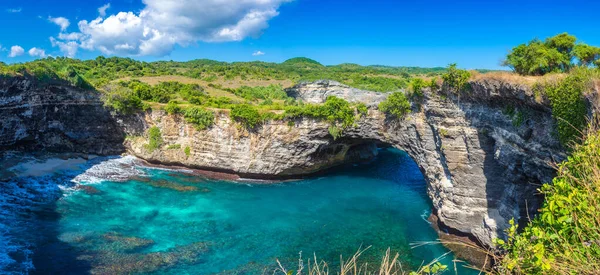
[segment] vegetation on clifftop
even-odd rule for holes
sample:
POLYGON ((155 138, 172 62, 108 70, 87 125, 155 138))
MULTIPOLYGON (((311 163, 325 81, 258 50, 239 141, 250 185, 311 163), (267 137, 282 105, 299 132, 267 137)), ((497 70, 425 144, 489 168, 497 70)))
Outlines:
POLYGON ((567 72, 577 64, 586 67, 593 65, 600 66, 600 48, 588 45, 581 42, 577 43, 577 38, 567 33, 564 33, 548 38, 544 41, 535 39, 526 44, 522 44, 512 49, 503 64, 510 67, 516 72, 523 75, 543 75, 548 73, 567 72))
POLYGON ((403 92, 396 92, 391 94, 387 99, 379 104, 379 109, 388 115, 393 118, 401 118, 410 112, 411 105, 406 96, 403 92))

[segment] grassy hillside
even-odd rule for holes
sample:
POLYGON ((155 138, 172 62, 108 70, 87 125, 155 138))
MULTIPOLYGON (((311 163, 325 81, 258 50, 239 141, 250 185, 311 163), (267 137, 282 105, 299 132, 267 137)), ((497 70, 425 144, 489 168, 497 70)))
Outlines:
POLYGON ((110 57, 112 58, 99 57, 93 60, 81 60, 65 58, 49 58, 21 64, 8 65, 0 63, 0 74, 32 74, 41 79, 66 79, 76 84, 83 85, 84 81, 92 86, 99 88, 115 80, 130 77, 170 76, 181 76, 201 80, 205 82, 226 81, 243 81, 276 82, 290 82, 310 81, 320 79, 333 79, 352 86, 378 91, 391 91, 406 87, 408 79, 414 75, 438 75, 444 72, 444 68, 389 67, 381 66, 363 66, 352 64, 345 64, 334 66, 324 66, 313 60, 306 58, 293 58, 280 64, 261 62, 239 62, 229 63, 203 59, 184 62, 165 61, 153 62, 142 62, 127 58, 110 57))

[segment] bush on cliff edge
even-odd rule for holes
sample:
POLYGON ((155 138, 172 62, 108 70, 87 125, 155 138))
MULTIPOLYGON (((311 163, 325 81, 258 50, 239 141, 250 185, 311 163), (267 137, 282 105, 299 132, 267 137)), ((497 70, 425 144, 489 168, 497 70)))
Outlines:
POLYGON ((517 225, 513 225, 507 232, 509 237, 508 242, 498 241, 499 246, 509 251, 499 265, 499 272, 507 274, 598 274, 600 267, 600 131, 596 130, 591 132, 584 144, 575 147, 573 154, 563 163, 558 167, 558 174, 551 184, 545 184, 540 190, 546 198, 538 216, 525 228, 521 234, 517 234, 517 225))

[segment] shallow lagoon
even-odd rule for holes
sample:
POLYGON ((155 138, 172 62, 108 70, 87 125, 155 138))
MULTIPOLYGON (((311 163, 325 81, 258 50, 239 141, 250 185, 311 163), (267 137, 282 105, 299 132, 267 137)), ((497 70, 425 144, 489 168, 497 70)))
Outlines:
MULTIPOLYGON (((135 166, 133 158, 115 159, 100 158, 77 164, 79 168, 58 171, 46 176, 35 175, 13 180, 3 187, 1 195, 17 197, 33 194, 26 199, 5 200, 5 208, 21 214, 0 216, 4 232, 0 245, 11 248, 2 261, 4 269, 16 272, 29 271, 33 273, 107 273, 208 274, 219 273, 272 274, 278 259, 292 270, 297 263, 300 251, 305 259, 315 254, 335 266, 341 254, 349 258, 361 247, 370 247, 363 255, 363 260, 377 264, 389 246, 393 252, 399 252, 407 268, 416 267, 446 253, 447 249, 440 245, 428 245, 412 249, 410 244, 437 240, 437 235, 426 220, 431 209, 422 175, 412 160, 403 152, 386 148, 377 159, 369 163, 340 167, 323 176, 299 181, 270 184, 219 181, 200 178, 186 172, 135 166)), ((449 254, 443 261, 451 265, 453 255, 449 254)), ((459 267, 459 274, 472 273, 459 267)))

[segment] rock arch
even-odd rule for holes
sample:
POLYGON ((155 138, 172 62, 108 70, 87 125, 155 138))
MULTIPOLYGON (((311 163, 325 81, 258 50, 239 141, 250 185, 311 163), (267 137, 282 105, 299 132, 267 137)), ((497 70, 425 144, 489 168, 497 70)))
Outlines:
POLYGON ((294 177, 313 173, 341 163, 357 156, 368 156, 375 144, 386 144, 407 152, 418 165, 428 183, 428 192, 440 222, 449 229, 475 237, 484 245, 493 245, 493 239, 501 235, 511 218, 523 219, 535 212, 540 200, 535 196, 537 185, 551 180, 553 176, 552 163, 564 159, 563 148, 552 134, 554 127, 550 111, 545 104, 536 102, 532 93, 524 87, 508 85, 493 81, 473 83, 473 93, 460 101, 449 94, 442 96, 438 93, 427 93, 420 110, 416 110, 402 120, 389 120, 374 107, 387 95, 357 90, 332 81, 299 84, 287 93, 309 102, 323 102, 327 96, 334 95, 353 101, 365 102, 370 106, 369 114, 358 121, 356 126, 346 130, 340 139, 335 140, 329 135, 327 123, 308 119, 297 120, 294 126, 278 121, 268 122, 255 132, 249 133, 236 127, 225 114, 219 115, 213 128, 200 132, 182 122, 181 118, 168 116, 161 112, 150 113, 139 119, 146 125, 158 125, 162 130, 166 142, 191 146, 192 156, 160 149, 150 154, 143 149, 143 141, 125 143, 131 153, 149 161, 236 173, 245 177, 271 178, 294 177), (508 104, 526 113, 526 118, 519 125, 503 111, 508 104))

